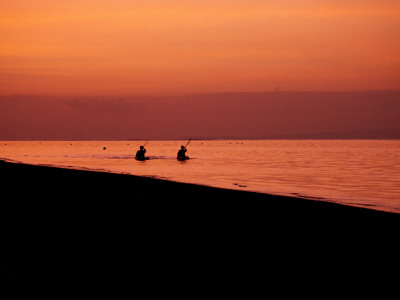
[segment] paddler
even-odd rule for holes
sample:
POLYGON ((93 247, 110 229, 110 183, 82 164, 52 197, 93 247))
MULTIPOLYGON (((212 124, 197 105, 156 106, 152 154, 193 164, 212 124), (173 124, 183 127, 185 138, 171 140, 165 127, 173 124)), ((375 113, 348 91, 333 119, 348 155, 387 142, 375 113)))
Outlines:
POLYGON ((137 152, 135 158, 135 159, 140 160, 144 160, 147 158, 145 157, 146 149, 145 150, 144 146, 140 146, 140 148, 137 152))
POLYGON ((179 150, 177 154, 177 159, 179 160, 183 160, 188 159, 190 158, 186 156, 186 151, 187 151, 186 147, 182 145, 180 150, 179 150))

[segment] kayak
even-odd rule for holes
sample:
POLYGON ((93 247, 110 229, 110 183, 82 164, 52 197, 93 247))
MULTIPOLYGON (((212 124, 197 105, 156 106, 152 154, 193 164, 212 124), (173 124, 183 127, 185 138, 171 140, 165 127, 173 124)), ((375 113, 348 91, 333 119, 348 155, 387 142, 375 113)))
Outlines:
POLYGON ((136 160, 141 161, 149 160, 149 157, 135 157, 136 160))
POLYGON ((186 157, 177 157, 177 160, 180 161, 184 161, 190 159, 187 155, 186 157))

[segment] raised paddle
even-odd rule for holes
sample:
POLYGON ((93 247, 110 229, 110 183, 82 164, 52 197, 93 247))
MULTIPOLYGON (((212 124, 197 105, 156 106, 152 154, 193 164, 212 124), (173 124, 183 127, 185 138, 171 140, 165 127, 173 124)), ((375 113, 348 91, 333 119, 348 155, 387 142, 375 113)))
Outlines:
POLYGON ((187 148, 186 147, 190 142, 192 139, 193 138, 190 138, 186 145, 183 147, 187 148))

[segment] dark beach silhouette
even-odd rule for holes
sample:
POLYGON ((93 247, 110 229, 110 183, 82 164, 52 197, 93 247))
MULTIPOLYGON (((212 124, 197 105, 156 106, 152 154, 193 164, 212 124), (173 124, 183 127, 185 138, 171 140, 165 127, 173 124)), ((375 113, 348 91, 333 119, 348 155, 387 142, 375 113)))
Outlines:
POLYGON ((1 258, 2 280, 55 283, 77 282, 102 284, 115 283, 133 283, 153 286, 176 284, 188 286, 197 285, 196 290, 202 290, 212 282, 220 283, 225 280, 238 280, 242 282, 254 274, 267 273, 276 278, 303 271, 317 279, 328 275, 353 276, 367 269, 380 273, 382 266, 387 266, 399 256, 398 235, 392 233, 399 228, 399 214, 389 213, 331 203, 295 198, 215 188, 128 175, 27 165, 0 161, 0 174, 2 179, 1 224, 1 258))

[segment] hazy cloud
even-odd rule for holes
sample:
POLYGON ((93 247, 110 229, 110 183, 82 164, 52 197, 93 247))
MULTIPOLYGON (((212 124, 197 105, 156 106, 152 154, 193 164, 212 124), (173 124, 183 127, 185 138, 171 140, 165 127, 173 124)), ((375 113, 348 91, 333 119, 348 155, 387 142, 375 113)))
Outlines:
POLYGON ((77 110, 81 110, 89 112, 114 113, 112 114, 137 114, 145 112, 145 108, 143 104, 139 101, 133 100, 127 100, 123 98, 112 99, 100 98, 94 99, 77 99, 65 101, 65 104, 70 107, 77 110))
POLYGON ((0 97, 0 139, 125 139, 134 138, 167 139, 184 137, 219 138, 229 137, 234 138, 389 138, 400 138, 400 91, 382 91, 380 92, 290 92, 206 94, 175 97, 109 98, 71 98, 27 96, 0 97))

